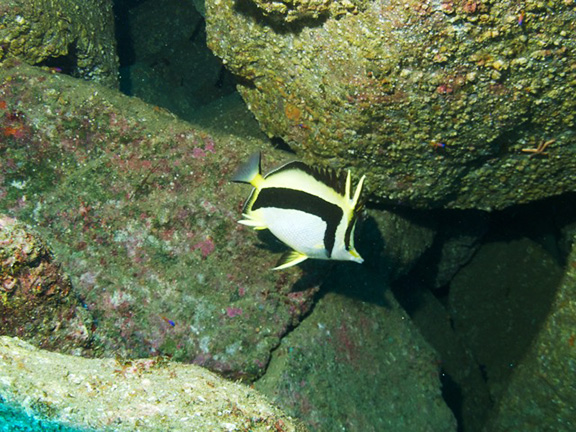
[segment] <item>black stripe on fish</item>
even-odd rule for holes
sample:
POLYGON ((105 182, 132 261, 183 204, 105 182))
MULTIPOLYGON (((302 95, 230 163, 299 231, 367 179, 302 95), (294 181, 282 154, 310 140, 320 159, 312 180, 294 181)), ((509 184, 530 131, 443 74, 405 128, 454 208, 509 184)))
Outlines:
POLYGON ((320 217, 327 225, 324 235, 324 244, 328 253, 328 257, 330 257, 335 243, 335 237, 337 228, 341 221, 344 213, 340 207, 314 195, 302 191, 284 188, 265 188, 260 191, 251 208, 253 211, 262 208, 276 208, 294 210, 300 211, 320 217))
POLYGON ((349 251, 351 248, 351 241, 352 231, 356 222, 357 218, 357 214, 355 213, 352 218, 346 229, 344 241, 345 248, 349 251))
POLYGON ((361 199, 357 204, 355 209, 354 209, 352 217, 346 229, 344 242, 346 250, 350 250, 353 241, 352 236, 352 231, 356 223, 360 217, 364 207, 364 204, 361 199))

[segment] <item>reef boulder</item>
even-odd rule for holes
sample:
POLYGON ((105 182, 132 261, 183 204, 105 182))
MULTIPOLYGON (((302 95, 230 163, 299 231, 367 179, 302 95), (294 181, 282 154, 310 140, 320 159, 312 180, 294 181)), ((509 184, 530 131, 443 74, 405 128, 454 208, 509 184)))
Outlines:
POLYGON ((306 161, 336 167, 350 167, 368 173, 368 185, 374 200, 386 200, 423 208, 435 207, 496 209, 576 190, 575 93, 576 71, 574 60, 575 11, 570 2, 545 3, 532 1, 519 5, 510 1, 423 1, 293 2, 210 0, 206 1, 208 44, 239 79, 238 89, 268 136, 281 138, 306 161))
POLYGON ((326 288, 311 314, 297 328, 284 338, 274 354, 266 375, 255 383, 255 387, 285 409, 288 414, 303 420, 312 431, 391 431, 400 432, 423 431, 451 432, 457 430, 455 417, 442 399, 439 372, 441 362, 436 352, 427 344, 394 298, 380 274, 368 272, 360 267, 351 270, 341 267, 332 272, 325 282, 326 288))
POLYGON ((85 0, 80 3, 73 0, 10 0, 0 2, 0 60, 18 58, 31 64, 48 67, 58 71, 63 71, 80 78, 92 80, 111 87, 118 86, 118 61, 114 29, 114 18, 111 0, 85 0))
POLYGON ((77 296, 68 277, 38 234, 25 225, 0 213, 0 334, 25 338, 39 347, 71 353, 81 353, 88 349, 91 338, 92 318, 77 296))
MULTIPOLYGON (((0 211, 31 225, 45 238, 71 278, 72 284, 96 320, 91 356, 147 357, 163 354, 180 361, 197 363, 232 378, 253 379, 264 372, 272 350, 279 344, 280 338, 308 312, 318 287, 319 273, 312 268, 305 274, 301 266, 286 272, 271 271, 282 251, 273 243, 237 223, 250 187, 229 183, 230 176, 249 153, 265 146, 262 141, 211 133, 180 120, 162 110, 93 83, 58 74, 47 73, 33 67, 5 62, 0 68, 0 211)), ((267 151, 264 166, 276 167, 285 153, 267 151)))
POLYGON ((0 409, 5 410, 6 405, 17 414, 9 426, 5 418, 0 419, 0 426, 6 426, 6 430, 32 431, 111 430, 124 432, 169 430, 174 431, 216 431, 223 432, 244 430, 259 431, 281 430, 288 432, 305 432, 306 428, 280 411, 254 390, 240 384, 229 382, 197 366, 174 363, 161 358, 122 362, 112 359, 87 359, 39 350, 16 338, 0 337, 0 409))

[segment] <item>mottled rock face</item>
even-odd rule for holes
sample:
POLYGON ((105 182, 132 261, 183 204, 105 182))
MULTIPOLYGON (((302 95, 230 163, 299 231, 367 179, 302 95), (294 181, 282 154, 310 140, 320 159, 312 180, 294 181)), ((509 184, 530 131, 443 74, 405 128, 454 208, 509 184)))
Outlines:
POLYGON ((576 183, 576 148, 574 137, 576 102, 573 90, 576 74, 573 52, 574 8, 570 2, 544 3, 529 1, 521 6, 509 1, 362 2, 343 13, 326 12, 315 18, 289 20, 289 13, 272 15, 263 5, 281 4, 260 1, 257 7, 247 1, 213 0, 207 1, 207 28, 210 47, 240 79, 239 90, 263 128, 271 136, 283 138, 305 161, 340 167, 353 167, 368 174, 372 198, 427 208, 439 207, 496 209, 574 190, 576 183))
POLYGON ((118 62, 114 32, 114 24, 111 0, 85 0, 80 3, 74 0, 19 0, 0 3, 0 60, 17 57, 31 64, 48 66, 81 78, 93 80, 111 87, 118 86, 118 62))
POLYGON ((382 294, 381 305, 355 298, 358 294, 382 285, 380 277, 361 270, 346 270, 340 267, 325 282, 330 288, 316 304, 314 311, 303 323, 286 337, 274 354, 266 375, 255 384, 257 390, 263 392, 292 415, 306 422, 311 431, 389 431, 402 432, 425 431, 456 432, 456 421, 440 396, 438 373, 440 361, 435 352, 427 345, 397 304, 389 290, 382 294), (336 293, 338 287, 346 287, 347 292, 336 293))
MULTIPOLYGON (((242 206, 251 189, 243 185, 231 185, 228 179, 242 160, 261 143, 214 135, 140 102, 104 88, 58 74, 49 74, 25 65, 10 67, 0 64, 0 160, 0 211, 33 224, 48 242, 71 277, 72 283, 95 319, 93 355, 135 357, 164 354, 185 362, 192 362, 234 378, 253 379, 264 372, 270 355, 282 336, 310 310, 320 277, 317 271, 304 275, 301 267, 285 272, 270 271, 281 254, 270 249, 275 245, 238 224, 242 206)), ((281 155, 267 151, 264 163, 265 170, 279 164, 281 155)))
POLYGON ((0 394, 3 415, 0 419, 2 430, 65 432, 92 430, 113 430, 117 432, 188 431, 233 431, 248 430, 256 432, 276 431, 291 432, 307 432, 306 428, 297 421, 285 415, 254 390, 240 384, 229 382, 197 366, 172 363, 161 358, 136 360, 123 362, 111 359, 87 359, 39 350, 16 338, 0 337, 0 394), (10 424, 11 417, 5 415, 7 408, 17 408, 17 422, 10 424))
POLYGON ((536 432, 545 427, 551 430, 571 430, 576 423, 576 414, 573 408, 576 403, 576 394, 572 377, 576 374, 576 352, 575 345, 576 335, 574 331, 576 323, 576 235, 568 236, 572 243, 572 250, 566 261, 566 271, 557 289, 548 315, 538 328, 538 333, 522 358, 521 364, 516 367, 501 395, 484 430, 497 431, 523 430, 529 432, 536 432))
POLYGON ((53 350, 57 349, 63 352, 81 352, 88 348, 91 336, 92 319, 89 313, 74 294, 70 280, 53 257, 51 252, 36 233, 32 232, 30 228, 12 218, 0 214, 0 335, 17 336, 28 339, 38 346, 53 350))
POLYGON ((289 22, 305 19, 317 19, 328 13, 331 2, 328 0, 311 0, 283 1, 253 0, 254 4, 267 16, 272 17, 289 22))

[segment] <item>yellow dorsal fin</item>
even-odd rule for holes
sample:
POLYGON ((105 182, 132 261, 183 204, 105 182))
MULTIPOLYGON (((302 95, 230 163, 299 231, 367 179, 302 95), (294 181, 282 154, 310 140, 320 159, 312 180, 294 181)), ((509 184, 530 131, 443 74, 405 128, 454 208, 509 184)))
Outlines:
POLYGON ((351 185, 351 173, 349 169, 347 172, 347 174, 345 188, 345 197, 346 201, 349 201, 350 199, 351 185))
POLYGON ((298 264, 308 259, 308 256, 294 250, 292 250, 283 254, 277 263, 277 266, 272 269, 274 270, 282 270, 298 264))
POLYGON ((355 191, 355 192, 352 204, 352 208, 356 208, 357 205, 361 194, 364 181, 366 177, 367 176, 363 175, 359 182, 355 191))

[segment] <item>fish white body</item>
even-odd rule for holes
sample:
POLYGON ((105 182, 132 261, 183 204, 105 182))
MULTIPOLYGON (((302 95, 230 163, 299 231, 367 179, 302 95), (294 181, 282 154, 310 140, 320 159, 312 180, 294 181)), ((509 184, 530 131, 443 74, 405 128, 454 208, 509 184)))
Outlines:
POLYGON ((262 177, 260 171, 260 153, 252 156, 249 161, 240 167, 232 180, 251 184, 254 188, 244 207, 243 213, 244 219, 238 222, 259 229, 267 229, 293 250, 283 255, 275 269, 283 269, 297 264, 309 258, 341 260, 362 263, 363 260, 354 247, 354 233, 364 176, 360 180, 353 197, 350 196, 351 176, 349 170, 345 179, 331 171, 316 170, 300 162, 290 162, 262 177))

